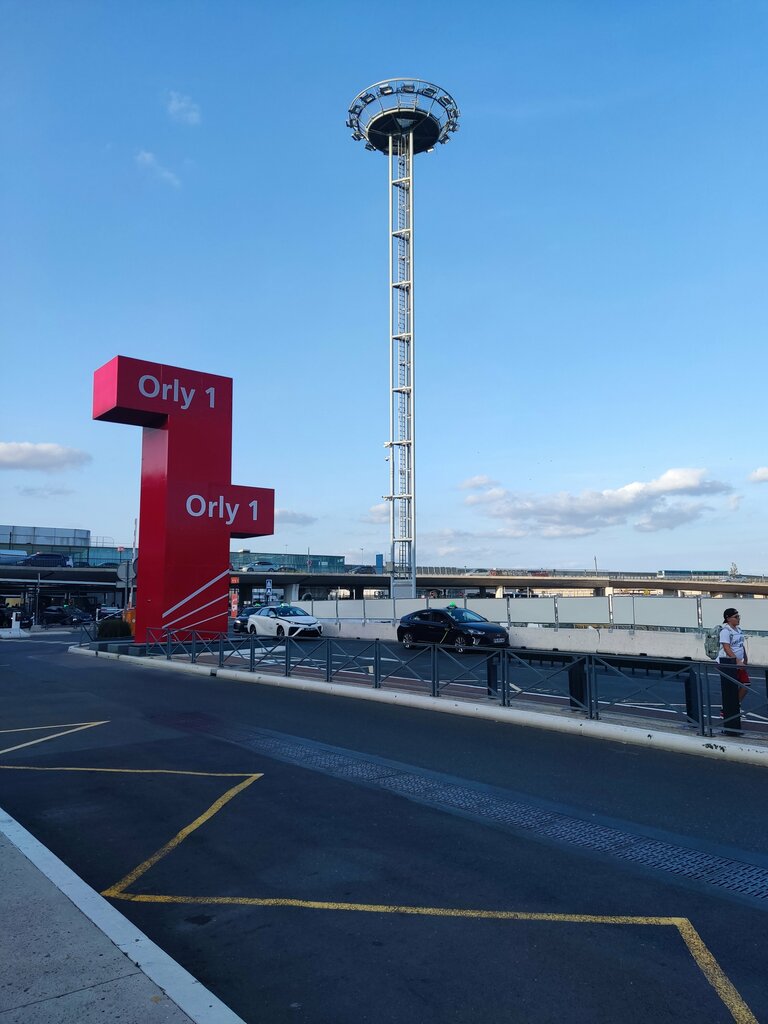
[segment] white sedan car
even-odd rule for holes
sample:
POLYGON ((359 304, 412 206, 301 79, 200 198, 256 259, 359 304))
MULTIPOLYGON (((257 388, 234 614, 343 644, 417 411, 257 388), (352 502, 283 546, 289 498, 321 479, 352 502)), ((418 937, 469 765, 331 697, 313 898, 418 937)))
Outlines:
POLYGON ((288 605, 262 607, 248 618, 248 633, 257 635, 273 637, 320 637, 322 633, 322 627, 317 618, 308 614, 300 607, 288 605))

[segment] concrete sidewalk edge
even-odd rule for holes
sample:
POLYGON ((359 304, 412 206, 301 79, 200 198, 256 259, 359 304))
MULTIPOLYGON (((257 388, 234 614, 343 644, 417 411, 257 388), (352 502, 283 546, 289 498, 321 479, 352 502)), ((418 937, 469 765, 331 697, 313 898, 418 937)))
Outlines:
POLYGON ((151 940, 39 841, 8 813, 0 807, 0 832, 89 919, 152 981, 196 1024, 245 1024, 245 1022, 151 940))
POLYGON ((432 711, 482 718, 496 722, 624 743, 723 761, 736 762, 768 767, 768 748, 757 747, 725 736, 676 735, 656 729, 622 725, 593 720, 564 718, 557 715, 484 704, 475 704, 430 696, 369 689, 337 683, 329 683, 205 666, 186 664, 167 660, 155 661, 134 656, 94 651, 76 646, 68 648, 69 653, 126 661, 138 667, 218 677, 240 682, 255 683, 432 711))

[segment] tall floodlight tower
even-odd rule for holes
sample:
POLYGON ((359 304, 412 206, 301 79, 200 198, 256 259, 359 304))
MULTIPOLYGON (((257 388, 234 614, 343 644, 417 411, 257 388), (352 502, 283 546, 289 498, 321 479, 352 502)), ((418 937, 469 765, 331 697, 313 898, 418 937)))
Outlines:
POLYGON ((459 109, 454 99, 441 87, 419 79, 397 78, 376 83, 357 95, 349 107, 347 124, 355 141, 365 141, 365 149, 386 154, 389 165, 390 412, 389 460, 390 464, 390 515, 392 596, 414 597, 416 593, 415 516, 415 428, 414 413, 415 391, 414 356, 415 348, 414 293, 414 213, 413 158, 418 153, 431 152, 437 144, 445 144, 459 127, 459 109))

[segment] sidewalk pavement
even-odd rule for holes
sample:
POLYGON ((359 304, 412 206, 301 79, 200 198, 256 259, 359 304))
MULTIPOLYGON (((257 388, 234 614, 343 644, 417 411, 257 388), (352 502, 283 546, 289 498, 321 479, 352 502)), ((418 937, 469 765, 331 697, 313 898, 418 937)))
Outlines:
POLYGON ((206 1024, 243 1024, 242 1020, 150 940, 11 817, 0 808, 0 1024, 206 1024))

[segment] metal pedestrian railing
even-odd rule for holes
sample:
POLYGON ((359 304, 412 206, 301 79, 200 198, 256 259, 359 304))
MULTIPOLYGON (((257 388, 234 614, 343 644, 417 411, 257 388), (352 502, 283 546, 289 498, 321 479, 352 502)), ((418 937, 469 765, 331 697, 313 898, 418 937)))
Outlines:
MULTIPOLYGON (((303 639, 207 634, 191 631, 148 630, 146 656, 246 671, 298 677, 470 701, 489 701, 502 706, 570 715, 579 714, 589 719, 660 726, 666 723, 711 737, 716 732, 768 739, 768 670, 751 669, 748 688, 737 679, 735 666, 681 660, 546 650, 479 648, 461 654, 450 648, 434 645, 407 650, 398 642, 378 639, 358 641, 340 638, 303 639)), ((86 630, 82 642, 92 640, 86 630)))

